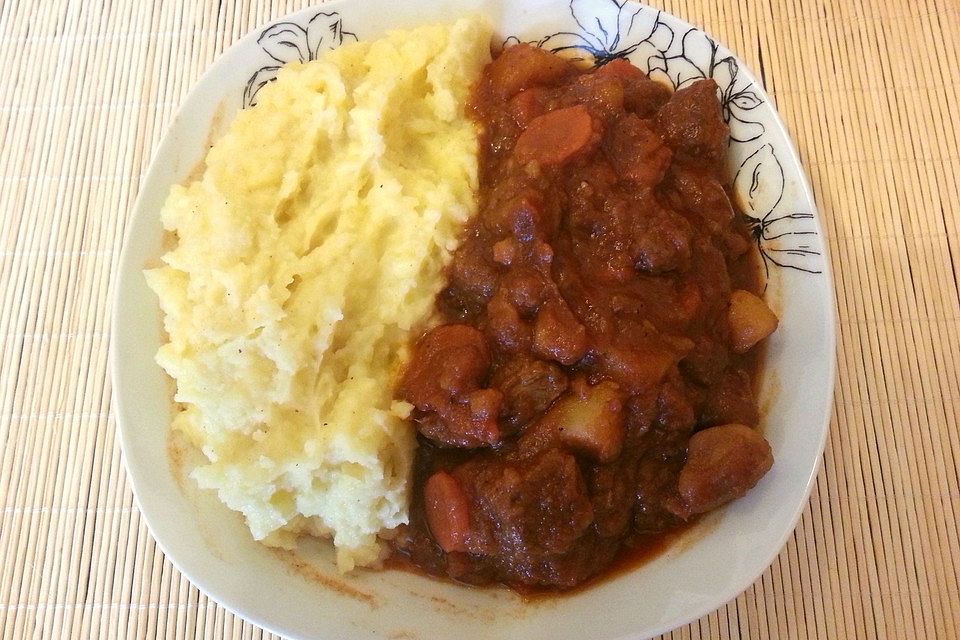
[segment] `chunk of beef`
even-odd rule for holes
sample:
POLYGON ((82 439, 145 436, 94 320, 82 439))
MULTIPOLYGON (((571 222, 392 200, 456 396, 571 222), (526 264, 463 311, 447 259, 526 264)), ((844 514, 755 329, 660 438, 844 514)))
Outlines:
POLYGON ((512 97, 508 104, 508 110, 512 115, 516 123, 521 129, 526 128, 533 119, 543 114, 545 109, 543 103, 545 90, 540 87, 532 87, 521 91, 512 97))
POLYGON ((632 248, 635 268, 646 273, 659 274, 676 270, 684 271, 689 266, 692 254, 691 243, 693 232, 688 222, 683 216, 658 207, 651 207, 644 215, 638 216, 638 223, 634 229, 632 248))
POLYGON ((679 475, 678 490, 683 503, 678 514, 685 517, 691 514, 704 513, 742 496, 755 485, 772 466, 773 458, 769 443, 757 431, 741 424, 729 424, 710 428, 699 432, 690 439, 686 461, 679 475))
POLYGON ((637 448, 642 446, 644 439, 657 420, 659 412, 658 404, 659 394, 659 389, 654 387, 630 396, 625 404, 627 433, 625 444, 631 448, 637 448))
POLYGON ((727 310, 731 285, 731 274, 727 267, 726 257, 715 244, 701 234, 697 234, 691 242, 692 250, 689 270, 687 274, 696 278, 701 294, 700 306, 703 318, 714 318, 727 310))
POLYGON ((702 317, 702 308, 703 298, 701 286, 694 281, 676 282, 669 296, 664 297, 663 318, 669 320, 672 326, 685 327, 698 322, 702 317))
POLYGON ((532 331, 527 321, 522 318, 520 313, 510 300, 509 291, 501 287, 492 298, 486 308, 487 316, 486 331, 492 340, 502 351, 513 354, 519 353, 529 348, 532 341, 532 331))
POLYGON ((519 430, 546 411, 555 400, 566 390, 568 383, 567 377, 558 365, 526 356, 519 356, 509 360, 493 374, 491 385, 500 390, 504 397, 502 421, 503 426, 512 431, 519 430))
POLYGON ((720 170, 724 167, 723 160, 729 138, 729 127, 723 119, 720 104, 717 97, 717 84, 711 79, 703 79, 675 92, 666 104, 657 112, 656 122, 666 144, 681 157, 697 165, 720 170))
POLYGON ((523 264, 519 264, 509 270, 501 281, 501 290, 523 319, 532 319, 544 303, 553 294, 553 283, 539 270, 523 264))
POLYGON ((589 185, 577 194, 571 204, 570 221, 576 256, 582 272, 590 274, 591 280, 608 284, 619 284, 627 282, 635 276, 634 259, 631 248, 638 209, 633 203, 623 198, 609 197, 598 203, 589 198, 589 191, 593 190, 589 185))
POLYGON ((726 191, 720 182, 710 171, 694 167, 675 166, 670 169, 665 178, 663 191, 667 200, 674 208, 687 214, 712 233, 719 234, 728 231, 734 218, 734 211, 726 191))
POLYGON ((685 393, 678 383, 668 381, 662 388, 658 397, 657 405, 658 409, 657 424, 661 428, 682 433, 690 433, 696 423, 694 410, 685 393))
POLYGON ((662 180, 670 165, 673 154, 647 122, 634 115, 629 115, 617 120, 608 130, 603 143, 605 152, 615 167, 620 178, 640 186, 652 188, 662 180))
POLYGON ((553 447, 520 461, 484 453, 446 471, 437 471, 427 480, 426 495, 430 536, 401 529, 394 544, 427 569, 470 583, 485 584, 499 579, 513 585, 569 587, 580 583, 606 566, 618 551, 624 513, 628 519, 632 488, 623 475, 592 474, 588 484, 573 456, 553 447), (603 512, 601 522, 595 519, 594 502, 603 512), (597 531, 609 532, 610 537, 600 540, 597 531), (440 554, 438 547, 449 551, 440 554))
MULTIPOLYGON (((515 556, 550 553, 564 553, 586 531, 593 519, 592 509, 580 471, 573 456, 556 449, 550 449, 520 464, 479 461, 475 467, 468 463, 455 471, 462 477, 469 473, 476 473, 475 477, 465 480, 471 484, 480 517, 485 519, 499 550, 515 556)), ((484 548, 476 548, 472 552, 485 553, 484 548)))
POLYGON ((539 357, 554 360, 565 365, 573 365, 585 355, 589 346, 585 328, 576 318, 562 297, 557 295, 547 300, 538 311, 534 324, 533 335, 533 353, 539 357))
POLYGON ((500 183, 493 189, 487 202, 480 213, 484 226, 498 238, 512 235, 522 241, 527 241, 537 238, 549 238, 556 226, 556 221, 545 204, 542 193, 533 179, 523 173, 511 176, 500 183))
POLYGON ((663 85, 652 80, 644 73, 625 59, 620 58, 605 64, 593 74, 602 77, 616 77, 621 81, 623 89, 623 102, 625 109, 643 118, 653 117, 660 108, 670 99, 671 93, 670 89, 663 85))
POLYGON ((446 311, 448 317, 461 321, 471 320, 478 315, 494 293, 498 279, 496 266, 492 261, 492 252, 478 235, 474 234, 467 237, 455 253, 449 270, 449 284, 440 295, 440 301, 446 311))
POLYGON ((568 265, 573 261, 570 257, 557 257, 556 282, 559 290, 578 319, 588 328, 588 332, 592 335, 605 335, 610 333, 612 328, 615 324, 613 311, 597 299, 603 294, 597 292, 594 288, 596 282, 592 277, 588 279, 584 275, 568 265))
POLYGON ((443 325, 428 332, 417 344, 400 386, 399 395, 414 405, 418 412, 415 416, 421 433, 436 442, 452 446, 471 447, 496 444, 500 439, 500 430, 497 421, 503 396, 498 390, 481 388, 490 365, 490 357, 482 332, 465 325, 443 325))
POLYGON ((678 442, 679 438, 668 437, 664 438, 655 431, 651 431, 647 436, 648 440, 653 440, 643 454, 637 466, 635 487, 636 497, 633 526, 635 531, 642 534, 661 531, 682 521, 674 512, 679 471, 683 463, 684 449, 678 442))
POLYGON ((625 96, 623 82, 620 78, 607 74, 606 75, 595 73, 580 76, 569 88, 561 99, 559 104, 566 106, 580 104, 589 105, 592 111, 604 118, 612 118, 622 113, 623 109, 625 96))
POLYGON ((691 380, 701 385, 713 385, 719 381, 730 362, 729 352, 725 346, 716 341, 704 336, 697 339, 693 350, 684 357, 680 364, 681 371, 691 380))
POLYGON ((758 415, 751 382, 749 375, 741 369, 731 368, 726 371, 716 385, 709 388, 704 403, 700 419, 700 423, 704 425, 717 425, 734 422, 751 425, 757 424, 758 415))
POLYGON ((626 533, 630 525, 634 502, 635 471, 636 461, 633 456, 626 456, 604 465, 589 466, 584 475, 590 491, 594 514, 594 525, 600 537, 616 539, 626 533))

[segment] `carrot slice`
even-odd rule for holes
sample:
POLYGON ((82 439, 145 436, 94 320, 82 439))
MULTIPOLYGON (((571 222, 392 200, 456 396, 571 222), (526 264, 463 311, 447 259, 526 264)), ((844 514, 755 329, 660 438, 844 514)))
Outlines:
POLYGON ((536 161, 542 166, 554 166, 564 164, 589 144, 594 134, 593 123, 588 110, 581 105, 552 111, 534 118, 520 136, 514 150, 515 158, 522 163, 536 161))
POLYGON ((439 471, 429 478, 424 487, 425 514, 429 528, 434 538, 445 552, 467 551, 467 538, 470 526, 470 510, 467 496, 455 478, 447 471, 439 471))

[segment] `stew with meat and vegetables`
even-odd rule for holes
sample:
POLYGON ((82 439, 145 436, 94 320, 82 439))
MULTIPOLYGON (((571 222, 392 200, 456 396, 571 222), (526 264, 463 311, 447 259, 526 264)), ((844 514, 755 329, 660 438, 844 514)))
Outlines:
POLYGON ((505 49, 484 71, 472 105, 481 127, 480 207, 455 254, 436 307, 442 322, 419 339, 397 393, 412 405, 419 439, 410 521, 393 540, 394 555, 426 571, 474 584, 501 583, 520 588, 570 588, 602 572, 620 554, 668 534, 698 516, 745 494, 772 467, 772 450, 760 432, 754 391, 759 345, 779 324, 763 300, 757 258, 745 224, 730 202, 725 159, 729 136, 713 80, 700 80, 673 93, 622 59, 585 72, 559 56, 526 44, 505 49))

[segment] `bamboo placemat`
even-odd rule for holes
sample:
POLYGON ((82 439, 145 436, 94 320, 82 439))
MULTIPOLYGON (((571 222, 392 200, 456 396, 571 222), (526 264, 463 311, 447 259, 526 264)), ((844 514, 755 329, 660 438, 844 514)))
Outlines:
MULTIPOLYGON (((785 550, 754 585, 730 604, 669 636, 675 638, 957 638, 960 633, 960 485, 960 288, 960 8, 954 0, 663 0, 661 6, 718 36, 759 72, 799 146, 828 230, 839 314, 838 385, 829 441, 813 496, 785 550)), ((122 465, 112 416, 107 368, 109 307, 124 229, 143 173, 176 109, 204 69, 241 34, 308 3, 274 0, 169 3, 0 0, 0 463, 0 634, 4 638, 273 637, 231 615, 199 593, 163 558, 138 514, 122 465)))

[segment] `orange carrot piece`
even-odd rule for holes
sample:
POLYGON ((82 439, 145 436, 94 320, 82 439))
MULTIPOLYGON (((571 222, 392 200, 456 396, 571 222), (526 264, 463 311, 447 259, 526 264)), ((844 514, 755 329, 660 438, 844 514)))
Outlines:
POLYGON ((428 525, 434 538, 445 552, 466 551, 470 523, 468 498, 455 478, 447 471, 439 471, 428 479, 424 488, 425 512, 428 525))
POLYGON ((584 106, 579 105, 553 111, 534 118, 518 139, 514 151, 516 159, 523 164, 534 160, 542 166, 554 166, 564 164, 589 144, 594 134, 593 123, 589 113, 584 106))

